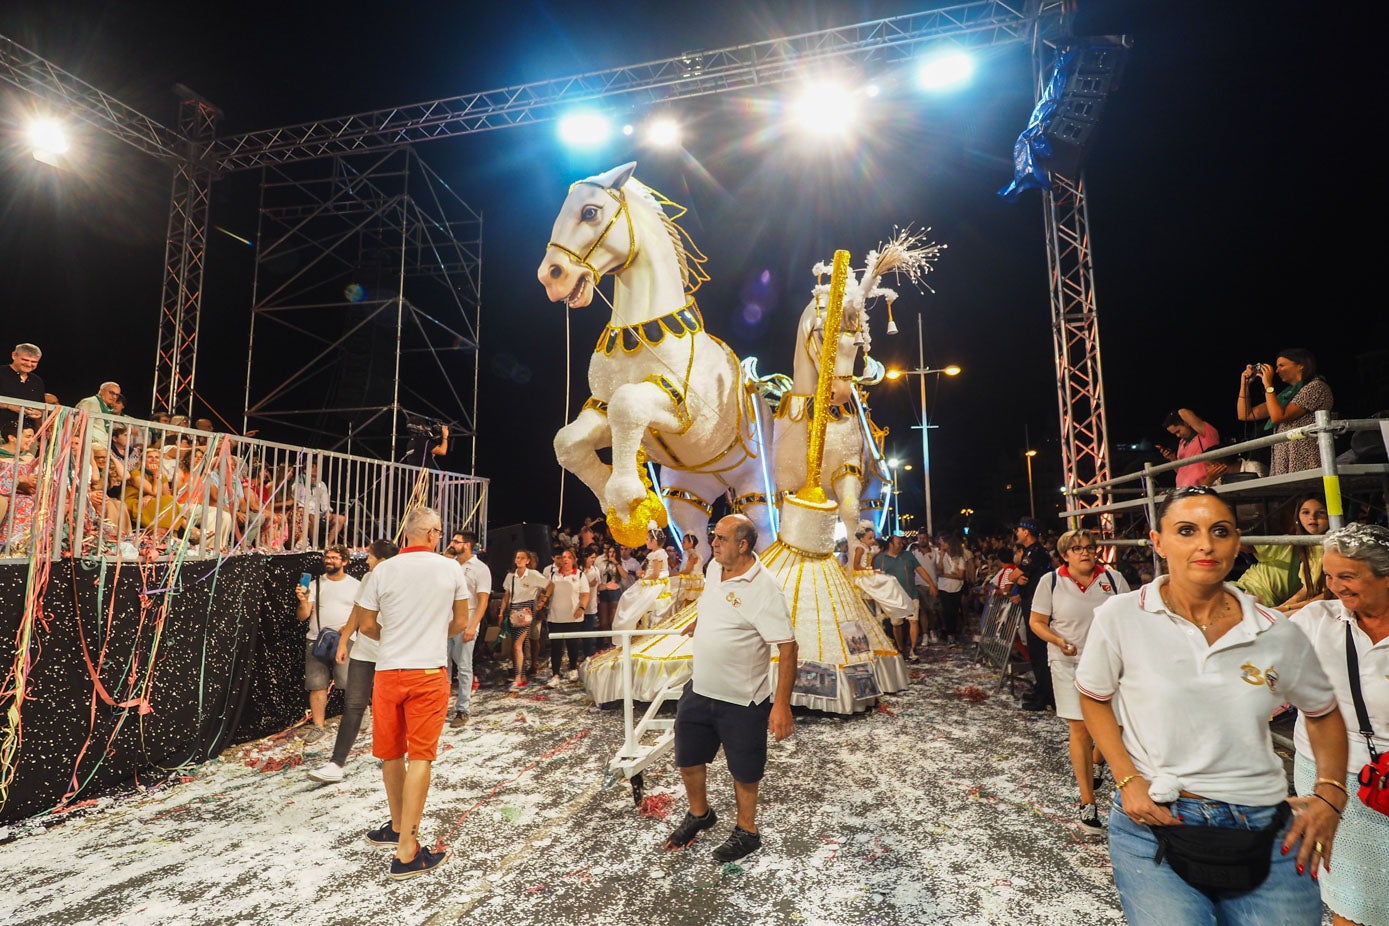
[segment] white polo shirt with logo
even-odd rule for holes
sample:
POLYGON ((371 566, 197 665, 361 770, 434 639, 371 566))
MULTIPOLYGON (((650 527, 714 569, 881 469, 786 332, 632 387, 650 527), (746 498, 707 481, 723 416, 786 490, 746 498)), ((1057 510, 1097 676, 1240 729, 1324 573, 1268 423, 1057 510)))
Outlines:
MULTIPOLYGON (((710 563, 697 609, 698 616, 692 643, 692 691, 709 698, 741 705, 757 704, 771 696, 771 647, 795 640, 787 598, 778 582, 755 557, 754 565, 742 575, 723 581, 721 565, 717 562, 710 563)), ((779 668, 794 673, 796 666, 779 668)))
POLYGON ((1225 590, 1235 595, 1242 609, 1241 621, 1209 647, 1200 629, 1167 609, 1158 590, 1168 580, 1165 575, 1133 592, 1109 599, 1097 608, 1074 684, 1084 696, 1113 703, 1126 748, 1141 775, 1150 782, 1156 795, 1172 787, 1223 802, 1267 806, 1286 799, 1289 787, 1282 762, 1273 750, 1268 719, 1285 702, 1316 718, 1337 709, 1335 693, 1305 635, 1282 615, 1258 606, 1254 599, 1227 582, 1225 590))
MULTIPOLYGON (((1373 729, 1376 750, 1381 753, 1389 752, 1389 636, 1374 644, 1340 600, 1323 600, 1309 603, 1289 618, 1307 637, 1331 680, 1349 736, 1348 770, 1356 774, 1371 759, 1364 736, 1358 733, 1360 728, 1349 683, 1349 670, 1346 652, 1346 626, 1351 627, 1357 658, 1361 691, 1373 729)), ((1299 713, 1294 730, 1294 742, 1298 753, 1310 758, 1312 754, 1304 718, 1299 713)))
POLYGON ((553 624, 583 622, 583 613, 574 614, 579 609, 582 596, 590 592, 588 581, 582 572, 575 572, 567 575, 557 572, 552 577, 553 595, 549 603, 549 622, 553 624))
POLYGON ((1031 611, 1049 616, 1051 631, 1076 646, 1077 652, 1073 657, 1063 653, 1058 645, 1047 643, 1050 660, 1078 660, 1086 641, 1096 608, 1110 598, 1130 591, 1126 581, 1117 572, 1097 567, 1090 583, 1083 587, 1070 575, 1066 565, 1041 578, 1034 594, 1031 611))

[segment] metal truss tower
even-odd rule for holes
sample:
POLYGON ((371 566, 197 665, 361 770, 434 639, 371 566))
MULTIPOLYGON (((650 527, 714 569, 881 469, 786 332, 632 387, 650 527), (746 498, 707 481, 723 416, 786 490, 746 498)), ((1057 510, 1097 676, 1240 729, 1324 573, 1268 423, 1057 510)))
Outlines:
POLYGON ((451 426, 451 442, 470 442, 469 469, 475 464, 482 220, 407 146, 364 155, 336 156, 300 164, 268 164, 263 171, 245 403, 245 427, 276 425, 320 438, 317 446, 400 460, 397 438, 409 423, 444 422, 451 426))
MULTIPOLYGON (((1076 490, 1110 480, 1111 456, 1104 398, 1094 267, 1083 171, 1076 167, 1073 178, 1054 170, 1049 173, 1051 187, 1042 193, 1054 351, 1058 382, 1058 402, 1064 486, 1073 505, 1088 507, 1107 505, 1109 493, 1077 495, 1076 490)), ((1074 8, 1074 0, 1037 0, 1034 17, 1038 25, 1033 51, 1036 98, 1040 99, 1059 45, 1068 42, 1066 15, 1074 8)), ((1102 515, 1102 526, 1107 532, 1113 529, 1112 515, 1102 515)))
POLYGON ((213 175, 207 164, 197 159, 197 152, 214 138, 218 109, 180 85, 179 133, 187 140, 188 156, 176 162, 171 189, 171 205, 167 236, 151 410, 191 416, 209 220, 209 208, 213 175))

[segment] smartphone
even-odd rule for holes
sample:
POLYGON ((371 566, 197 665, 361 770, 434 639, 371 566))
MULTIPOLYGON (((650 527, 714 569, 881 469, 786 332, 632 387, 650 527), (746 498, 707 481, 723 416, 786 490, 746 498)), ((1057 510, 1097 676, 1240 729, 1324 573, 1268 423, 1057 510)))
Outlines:
POLYGON ((307 591, 312 583, 312 574, 305 572, 301 574, 299 581, 299 585, 307 591))

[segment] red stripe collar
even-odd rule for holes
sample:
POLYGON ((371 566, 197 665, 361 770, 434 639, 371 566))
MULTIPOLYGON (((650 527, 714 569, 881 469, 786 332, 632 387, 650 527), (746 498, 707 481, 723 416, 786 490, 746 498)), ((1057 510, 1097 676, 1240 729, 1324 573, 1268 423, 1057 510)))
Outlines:
POLYGON ((425 545, 404 546, 397 552, 401 554, 415 552, 433 552, 433 548, 425 545))

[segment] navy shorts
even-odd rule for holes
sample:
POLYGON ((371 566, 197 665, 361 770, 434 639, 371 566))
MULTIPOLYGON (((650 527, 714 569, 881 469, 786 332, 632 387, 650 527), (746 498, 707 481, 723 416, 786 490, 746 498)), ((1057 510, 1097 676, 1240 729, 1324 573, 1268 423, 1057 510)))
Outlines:
POLYGON ((766 763, 769 720, 772 703, 770 697, 759 704, 741 705, 709 698, 692 691, 692 683, 687 683, 678 704, 674 728, 675 762, 679 768, 710 764, 722 744, 731 775, 736 781, 745 784, 758 783, 763 777, 766 763))

